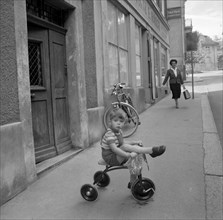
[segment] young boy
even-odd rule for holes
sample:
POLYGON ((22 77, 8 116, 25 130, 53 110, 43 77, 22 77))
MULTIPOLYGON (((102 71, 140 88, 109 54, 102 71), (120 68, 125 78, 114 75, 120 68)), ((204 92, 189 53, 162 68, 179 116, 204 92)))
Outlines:
MULTIPOLYGON (((164 153, 166 148, 165 146, 147 147, 142 147, 142 142, 138 141, 124 142, 122 135, 122 130, 121 130, 124 125, 126 118, 126 114, 122 109, 118 108, 113 110, 112 110, 110 114, 110 125, 106 132, 103 136, 101 141, 102 153, 102 157, 108 165, 114 166, 123 165, 130 157, 133 158, 137 156, 139 154, 150 154, 151 157, 154 157, 159 156, 164 153)), ((131 180, 135 178, 134 176, 130 181, 132 182, 131 180)))

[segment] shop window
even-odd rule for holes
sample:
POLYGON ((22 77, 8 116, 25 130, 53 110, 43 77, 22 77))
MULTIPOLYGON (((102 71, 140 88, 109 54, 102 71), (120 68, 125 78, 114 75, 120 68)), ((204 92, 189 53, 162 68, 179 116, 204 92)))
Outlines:
POLYGON ((167 67, 167 49, 162 46, 161 49, 161 78, 162 80, 160 81, 163 81, 166 73, 167 67))
POLYGON ((123 82, 127 84, 128 84, 128 54, 127 33, 127 26, 126 15, 122 12, 119 9, 109 2, 108 3, 108 48, 109 76, 109 84, 112 85, 119 82, 123 82))
POLYGON ((136 86, 141 86, 142 82, 141 67, 141 30, 140 25, 139 27, 136 23, 135 26, 135 48, 136 64, 136 86))
POLYGON ((154 69, 155 81, 156 87, 159 87, 160 85, 160 79, 159 64, 160 66, 159 61, 159 47, 158 42, 155 38, 154 41, 154 69))

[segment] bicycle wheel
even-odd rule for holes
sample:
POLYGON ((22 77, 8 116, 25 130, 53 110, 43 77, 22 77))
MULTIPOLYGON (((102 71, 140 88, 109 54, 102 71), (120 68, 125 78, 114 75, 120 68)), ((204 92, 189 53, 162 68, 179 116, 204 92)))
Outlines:
POLYGON ((139 124, 140 124, 139 120, 139 116, 136 110, 130 105, 126 103, 122 102, 114 102, 116 103, 112 103, 105 111, 103 118, 104 125, 106 129, 109 127, 109 123, 110 119, 109 118, 110 112, 114 109, 118 108, 122 108, 125 112, 127 115, 127 119, 122 129, 123 133, 123 137, 128 137, 132 135, 137 129, 139 124))

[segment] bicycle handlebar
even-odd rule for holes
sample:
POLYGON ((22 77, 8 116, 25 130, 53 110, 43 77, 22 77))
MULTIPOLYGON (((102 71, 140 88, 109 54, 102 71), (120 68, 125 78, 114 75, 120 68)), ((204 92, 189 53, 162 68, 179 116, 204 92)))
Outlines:
POLYGON ((119 87, 117 88, 122 88, 127 84, 125 83, 118 83, 113 85, 115 89, 116 88, 119 87))
POLYGON ((112 94, 116 95, 120 93, 120 92, 123 93, 122 90, 126 84, 124 83, 116 83, 118 84, 114 84, 113 87, 114 87, 112 93, 112 94))

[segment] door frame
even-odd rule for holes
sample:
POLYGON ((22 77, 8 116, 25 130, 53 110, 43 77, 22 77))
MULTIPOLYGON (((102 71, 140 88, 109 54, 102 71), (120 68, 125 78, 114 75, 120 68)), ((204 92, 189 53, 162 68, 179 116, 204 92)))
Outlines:
MULTIPOLYGON (((34 16, 30 14, 27 14, 27 27, 30 23, 30 25, 36 25, 43 28, 44 29, 48 29, 48 45, 50 42, 49 43, 50 32, 53 31, 59 33, 63 35, 64 35, 64 39, 66 36, 67 30, 64 28, 49 22, 42 19, 38 17, 34 16)), ((56 138, 54 137, 54 146, 57 153, 55 156, 59 155, 60 154, 60 150, 58 148, 56 138)), ((67 99, 67 103, 68 115, 68 122, 70 117, 69 110, 69 99, 67 99)), ((53 95, 52 84, 52 80, 50 83, 50 90, 51 96, 53 95)), ((68 129, 70 140, 70 146, 71 144, 70 128, 70 126, 68 129)), ((65 61, 66 59, 66 43, 64 44, 65 48, 65 61)), ((68 82, 66 82, 67 88, 66 87, 67 93, 68 96, 68 82)), ((55 137, 55 133, 54 128, 52 132, 55 137)), ((50 72, 49 74, 51 74, 51 67, 49 66, 50 72)), ((53 97, 51 97, 51 102, 53 102, 53 97)), ((31 39, 29 40, 33 40, 35 41, 36 39, 29 38, 31 39)), ((52 108, 52 114, 54 114, 54 112, 52 108)), ((50 44, 49 46, 49 53, 50 51, 50 44)), ((53 105, 51 103, 51 107, 53 108, 53 105)), ((49 61, 49 64, 50 66, 51 61, 49 61)), ((53 122, 52 126, 55 127, 53 122)), ((49 59, 51 60, 50 56, 49 59)), ((31 90, 29 91, 31 92, 31 90)), ((31 97, 31 93, 30 94, 31 97)), ((63 153, 62 151, 61 153, 63 153)))
POLYGON ((30 14, 27 14, 27 23, 32 23, 34 24, 42 27, 45 28, 52 30, 53 30, 62 34, 66 35, 67 31, 66 29, 62 27, 52 23, 46 21, 40 18, 30 14))

